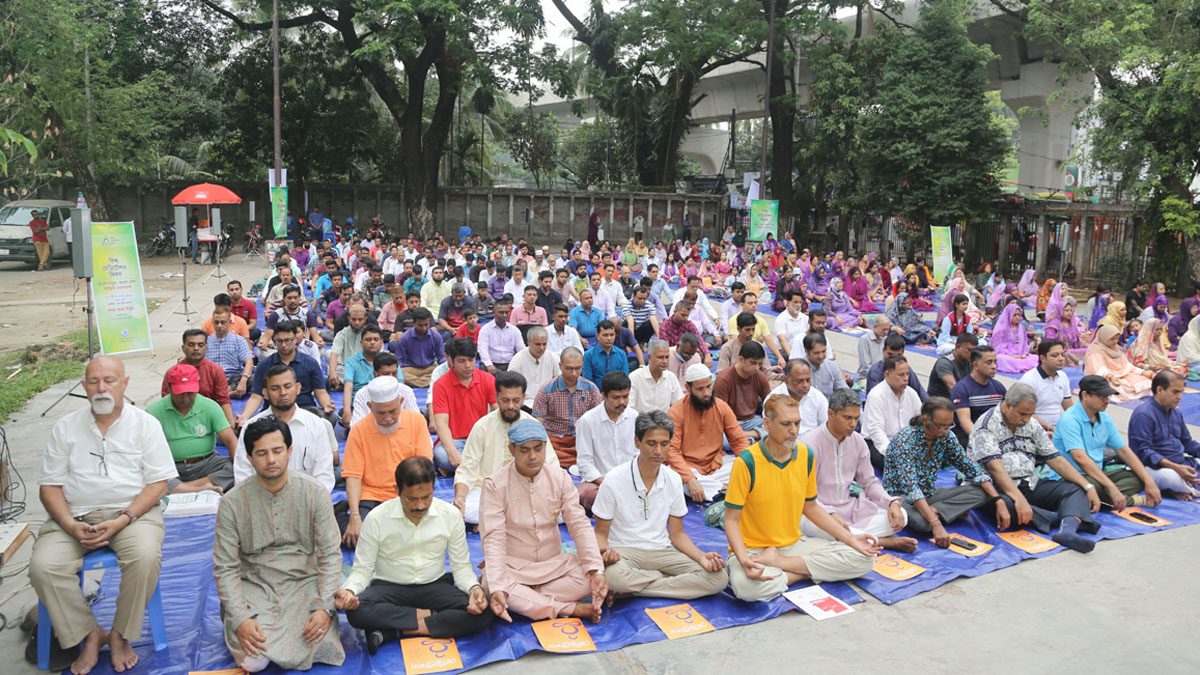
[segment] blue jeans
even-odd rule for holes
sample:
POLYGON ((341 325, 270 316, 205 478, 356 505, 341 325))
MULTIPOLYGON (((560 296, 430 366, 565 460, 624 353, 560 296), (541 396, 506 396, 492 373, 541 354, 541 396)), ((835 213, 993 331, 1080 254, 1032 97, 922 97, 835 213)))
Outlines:
MULTIPOLYGON (((454 473, 456 467, 450 464, 447 452, 440 441, 433 446, 434 462, 436 468, 448 473, 454 473)), ((454 445, 461 455, 466 442, 465 438, 461 439, 454 439, 454 445)))
POLYGON ((193 231, 189 233, 190 251, 191 258, 193 263, 197 263, 198 243, 198 237, 197 232, 193 231))

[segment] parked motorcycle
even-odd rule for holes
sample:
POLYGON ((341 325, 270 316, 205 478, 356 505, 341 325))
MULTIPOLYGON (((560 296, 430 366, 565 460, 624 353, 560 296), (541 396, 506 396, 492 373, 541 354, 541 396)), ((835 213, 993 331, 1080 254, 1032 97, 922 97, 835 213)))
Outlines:
POLYGON ((174 243, 175 237, 173 224, 168 221, 163 221, 154 236, 143 246, 142 253, 143 257, 151 257, 169 253, 174 247, 174 243))
POLYGON ((243 253, 259 252, 263 242, 263 237, 262 226, 256 223, 252 223, 250 229, 244 234, 243 253))

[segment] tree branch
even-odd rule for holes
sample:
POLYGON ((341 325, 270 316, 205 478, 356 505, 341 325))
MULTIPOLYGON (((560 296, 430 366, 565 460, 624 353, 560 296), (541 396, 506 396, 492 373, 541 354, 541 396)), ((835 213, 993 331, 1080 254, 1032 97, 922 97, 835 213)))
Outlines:
POLYGON ((1001 0, 989 0, 991 4, 1003 13, 1019 21, 1024 24, 1026 20, 1023 14, 1023 12, 1011 9, 1001 0))
MULTIPOLYGON (((271 30, 273 26, 272 21, 260 22, 247 21, 213 0, 200 0, 201 4, 232 21, 238 27, 247 31, 258 31, 271 30)), ((279 25, 280 29, 297 27, 321 23, 333 25, 333 20, 323 10, 317 9, 306 15, 279 19, 279 25)))

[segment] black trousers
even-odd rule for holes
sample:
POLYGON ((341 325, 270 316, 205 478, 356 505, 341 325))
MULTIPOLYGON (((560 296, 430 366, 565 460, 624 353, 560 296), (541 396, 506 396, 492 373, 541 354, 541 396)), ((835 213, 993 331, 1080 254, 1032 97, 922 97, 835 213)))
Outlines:
MULTIPOLYGON (((334 504, 335 517, 340 531, 343 535, 347 528, 350 517, 348 501, 342 501, 334 504)), ((358 510, 361 519, 365 520, 367 514, 382 503, 377 501, 369 500, 360 500, 358 510)))
POLYGON ((866 439, 866 443, 869 451, 871 463, 874 469, 882 474, 885 464, 886 456, 878 451, 874 443, 870 439, 866 439))
MULTIPOLYGON (((1075 517, 1080 519, 1080 530, 1087 533, 1094 533, 1099 530, 1099 525, 1091 516, 1089 503, 1085 491, 1074 484, 1063 480, 1040 480, 1035 488, 1031 490, 1027 481, 1022 480, 1016 485, 1030 505, 1033 515, 1030 525, 1042 533, 1049 533, 1065 517, 1075 517)), ((1012 519, 1012 528, 1017 528, 1015 503, 1007 496, 1001 495, 1012 519)), ((986 509, 990 513, 994 513, 994 503, 989 502, 986 509)))
POLYGON ((453 585, 453 576, 448 573, 430 584, 403 585, 376 579, 359 596, 359 608, 346 611, 347 620, 353 627, 365 630, 408 631, 417 629, 416 608, 427 609, 435 612, 425 620, 430 637, 441 638, 456 637, 475 633, 487 627, 496 615, 488 608, 478 615, 467 612, 469 596, 453 585))
POLYGON ((655 337, 654 327, 651 321, 648 320, 636 328, 634 332, 635 338, 639 344, 646 344, 651 338, 655 337))

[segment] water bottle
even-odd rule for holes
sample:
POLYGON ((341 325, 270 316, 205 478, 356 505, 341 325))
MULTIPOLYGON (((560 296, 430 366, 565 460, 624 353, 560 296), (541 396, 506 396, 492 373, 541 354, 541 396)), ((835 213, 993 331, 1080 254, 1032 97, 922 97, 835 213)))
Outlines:
POLYGON ((89 207, 82 191, 78 191, 77 199, 76 204, 76 208, 85 209, 89 207))

